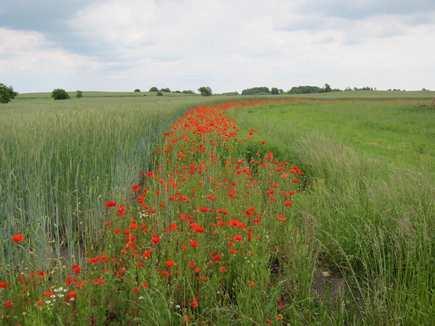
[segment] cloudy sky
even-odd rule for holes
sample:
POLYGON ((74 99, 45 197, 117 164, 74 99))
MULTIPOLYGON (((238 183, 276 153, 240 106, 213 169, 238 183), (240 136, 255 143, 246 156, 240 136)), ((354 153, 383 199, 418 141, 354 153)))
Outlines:
POLYGON ((435 0, 157 0, 2 0, 0 8, 0 82, 12 85, 19 91, 46 91, 58 87, 74 90, 130 90, 134 88, 146 89, 154 85, 174 89, 195 89, 206 84, 218 91, 231 91, 253 86, 275 86, 285 89, 302 84, 323 85, 326 81, 334 87, 359 86, 372 86, 380 89, 393 88, 420 89, 424 87, 435 89, 435 0))

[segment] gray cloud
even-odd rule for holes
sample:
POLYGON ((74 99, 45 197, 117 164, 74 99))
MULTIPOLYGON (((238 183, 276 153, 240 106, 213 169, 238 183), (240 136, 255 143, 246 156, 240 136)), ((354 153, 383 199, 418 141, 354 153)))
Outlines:
POLYGON ((118 89, 144 88, 155 84, 172 88, 196 88, 203 83, 219 90, 239 89, 249 85, 268 84, 286 88, 294 84, 329 82, 338 87, 369 84, 376 87, 408 88, 435 87, 434 74, 419 72, 435 70, 435 65, 430 54, 435 51, 433 37, 435 30, 435 1, 373 0, 340 1, 336 0, 272 0, 268 2, 256 0, 123 0, 13 1, 5 0, 0 7, 0 76, 20 90, 35 90, 35 85, 43 90, 55 86, 57 82, 71 88, 118 89))
POLYGON ((37 31, 45 35, 49 40, 58 44, 66 49, 79 53, 91 54, 99 49, 98 47, 85 41, 70 29, 66 22, 69 19, 92 2, 92 0, 70 0, 66 1, 52 0, 6 0, 2 2, 0 12, 0 27, 2 27, 19 30, 37 31))
POLYGON ((21 0, 3 0, 2 2, 0 14, 0 25, 4 27, 9 27, 15 29, 31 30, 50 33, 56 33, 58 28, 64 29, 64 21, 70 17, 76 12, 92 1, 86 0, 70 0, 66 1, 50 0, 39 0, 35 1, 21 0))

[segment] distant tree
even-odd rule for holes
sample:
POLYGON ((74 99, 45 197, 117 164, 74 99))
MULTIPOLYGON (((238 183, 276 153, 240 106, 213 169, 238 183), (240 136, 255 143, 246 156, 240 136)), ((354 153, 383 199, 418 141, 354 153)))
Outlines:
POLYGON ((202 86, 204 87, 200 87, 198 90, 202 96, 211 96, 212 94, 212 90, 211 88, 207 86, 202 86))
POLYGON ((7 103, 11 100, 15 98, 18 93, 17 93, 13 90, 12 86, 9 86, 9 87, 1 83, 0 84, 0 103, 7 103))
POLYGON ((134 91, 135 93, 139 93, 142 91, 139 89, 135 89, 134 91))
POLYGON ((163 96, 163 93, 160 91, 158 91, 156 95, 159 96, 163 96))
POLYGON ((52 96, 54 100, 62 100, 69 99, 70 97, 68 93, 63 89, 55 89, 54 91, 53 89, 51 96, 52 96))
POLYGON ((316 86, 296 86, 298 87, 293 87, 287 92, 290 94, 304 94, 319 93, 323 93, 324 91, 324 89, 316 86))
POLYGON ((157 87, 151 87, 149 90, 149 92, 158 92, 159 91, 157 87))
POLYGON ((236 96, 240 95, 239 92, 235 91, 231 92, 228 92, 222 93, 222 95, 227 96, 236 96))
POLYGON ((365 87, 357 88, 359 87, 354 87, 353 90, 356 91, 375 91, 376 89, 372 87, 366 86, 365 87))
POLYGON ((324 92, 331 92, 331 90, 332 90, 330 85, 326 83, 324 87, 324 92))
POLYGON ((83 92, 79 90, 77 90, 76 93, 76 97, 78 98, 82 98, 83 96, 83 92))
POLYGON ((195 94, 195 92, 191 90, 183 90, 182 93, 185 94, 191 95, 195 94))
POLYGON ((279 89, 274 87, 272 88, 271 89, 271 94, 274 95, 279 95, 279 89))
POLYGON ((242 91, 242 95, 269 95, 271 92, 268 87, 254 87, 252 88, 245 89, 242 91))
POLYGON ((168 88, 163 88, 159 90, 161 91, 159 92, 164 92, 169 93, 172 91, 168 88))

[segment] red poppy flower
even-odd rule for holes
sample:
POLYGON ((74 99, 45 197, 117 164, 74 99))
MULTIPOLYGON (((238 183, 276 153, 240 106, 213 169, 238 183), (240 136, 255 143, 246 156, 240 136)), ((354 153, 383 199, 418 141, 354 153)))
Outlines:
POLYGON ((140 292, 140 288, 138 287, 134 287, 133 286, 132 291, 134 294, 139 294, 140 292))
POLYGON ((197 309, 199 306, 199 302, 197 298, 195 296, 192 300, 190 305, 192 309, 197 309))
POLYGON ((212 260, 215 262, 220 262, 222 258, 222 256, 218 253, 213 253, 211 256, 212 260))
POLYGON ((81 266, 79 264, 76 264, 72 265, 72 272, 75 274, 80 274, 81 270, 81 266))
POLYGON ((140 191, 141 187, 140 184, 136 183, 131 186, 131 190, 136 193, 140 191))
POLYGON ((237 234, 233 236, 233 240, 237 242, 239 242, 243 240, 243 236, 241 234, 237 234))
POLYGON ((147 260, 151 258, 152 254, 152 250, 148 249, 150 250, 146 250, 143 252, 143 256, 145 260, 147 260))
POLYGON ((166 266, 169 268, 171 268, 175 266, 175 262, 172 260, 167 260, 166 262, 166 266))
POLYGON ((221 266, 220 268, 219 266, 219 271, 220 273, 224 273, 227 272, 227 268, 225 266, 221 266))
POLYGON ((166 229, 166 231, 167 233, 174 232, 177 230, 177 224, 175 223, 171 223, 166 229))
POLYGON ((46 298, 50 298, 55 295, 55 292, 52 290, 51 289, 43 291, 43 294, 42 295, 46 298))
POLYGON ((284 206, 288 208, 292 207, 293 203, 293 201, 291 200, 285 200, 284 202, 284 206))
POLYGON ((72 290, 70 290, 70 291, 66 293, 65 298, 66 301, 72 301, 76 300, 77 296, 77 295, 76 291, 72 290))
POLYGON ((88 264, 93 265, 103 264, 108 262, 109 261, 109 257, 104 255, 101 255, 93 257, 87 259, 88 264))
POLYGON ((25 238, 24 234, 20 233, 15 233, 17 234, 12 235, 11 239, 14 243, 18 244, 24 242, 25 238))
POLYGON ((0 289, 7 289, 8 287, 8 282, 1 280, 0 281, 0 289))
POLYGON ((196 223, 191 223, 190 226, 192 231, 196 233, 203 233, 205 228, 200 225, 196 223))
POLYGON ((211 212, 211 209, 208 207, 200 207, 198 210, 200 211, 198 212, 205 213, 211 212))
POLYGON ((10 300, 5 300, 3 304, 4 308, 7 309, 12 309, 13 307, 13 302, 10 300))
POLYGON ((153 235, 151 239, 152 244, 156 245, 160 243, 161 239, 159 235, 153 235))
POLYGON ((255 215, 256 214, 256 210, 255 207, 252 207, 248 208, 245 212, 245 214, 249 217, 251 217, 255 215))
POLYGON ((111 208, 116 206, 117 204, 115 200, 109 200, 105 202, 105 206, 108 208, 111 208))
POLYGON ((118 207, 117 214, 120 218, 121 217, 125 216, 126 212, 126 206, 124 205, 119 205, 118 207))
POLYGON ((189 242, 190 242, 190 246, 193 248, 197 248, 198 246, 198 241, 193 239, 190 239, 189 242))
POLYGON ((103 277, 99 277, 95 279, 92 282, 93 284, 97 286, 101 286, 105 284, 105 279, 103 277))

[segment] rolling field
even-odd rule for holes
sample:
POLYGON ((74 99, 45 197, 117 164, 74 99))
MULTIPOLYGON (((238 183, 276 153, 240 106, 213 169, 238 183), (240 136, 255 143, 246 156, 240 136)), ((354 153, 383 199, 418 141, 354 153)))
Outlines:
POLYGON ((0 106, 0 225, 4 235, 0 244, 0 298, 3 303, 0 316, 4 324, 41 325, 118 325, 123 324, 184 325, 430 325, 434 311, 434 295, 435 145, 435 108, 426 91, 398 98, 391 92, 370 98, 360 92, 326 98, 290 97, 250 97, 146 96, 130 93, 113 94, 93 92, 80 99, 53 102, 47 98, 48 94, 24 94, 10 104, 0 106))

